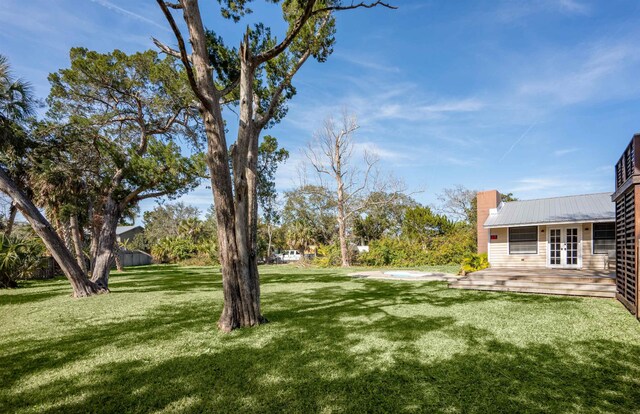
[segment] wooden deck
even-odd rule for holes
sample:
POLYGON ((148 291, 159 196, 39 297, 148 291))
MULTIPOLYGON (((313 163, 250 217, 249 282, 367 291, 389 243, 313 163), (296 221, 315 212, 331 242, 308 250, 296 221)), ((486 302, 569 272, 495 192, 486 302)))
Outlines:
POLYGON ((449 283, 450 288, 477 290, 500 291, 579 296, 590 296, 614 298, 616 290, 615 281, 615 273, 610 271, 583 269, 578 270, 541 268, 537 269, 507 268, 491 268, 472 273, 459 280, 449 283))

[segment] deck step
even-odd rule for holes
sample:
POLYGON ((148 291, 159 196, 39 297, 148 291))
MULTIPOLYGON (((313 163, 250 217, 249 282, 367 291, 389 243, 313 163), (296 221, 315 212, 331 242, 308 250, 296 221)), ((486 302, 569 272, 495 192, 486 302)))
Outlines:
POLYGON ((616 293, 616 283, 615 274, 603 271, 594 271, 588 270, 580 271, 545 269, 538 271, 527 269, 489 269, 471 273, 465 277, 449 283, 450 288, 492 291, 501 291, 546 294, 603 297, 614 298, 616 293))
POLYGON ((615 277, 601 276, 543 276, 522 275, 514 274, 504 275, 482 274, 474 273, 468 276, 474 280, 505 280, 503 281, 510 280, 517 281, 519 280, 544 283, 582 283, 611 285, 615 285, 615 277))
POLYGON ((558 295, 583 296, 610 298, 615 298, 615 291, 601 290, 564 289, 553 288, 527 287, 519 287, 499 285, 467 285, 456 283, 449 284, 449 288, 486 291, 501 291, 523 293, 545 294, 558 295))
POLYGON ((561 289, 576 290, 615 292, 616 288, 615 283, 608 284, 598 283, 568 283, 563 281, 553 282, 548 282, 544 283, 540 282, 525 280, 488 280, 462 279, 451 283, 454 285, 469 286, 501 286, 519 288, 561 289))

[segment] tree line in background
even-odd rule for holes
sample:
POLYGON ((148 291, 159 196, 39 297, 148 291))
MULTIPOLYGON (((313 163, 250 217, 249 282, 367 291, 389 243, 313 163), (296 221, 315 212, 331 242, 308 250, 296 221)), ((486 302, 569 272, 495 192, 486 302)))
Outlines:
MULTIPOLYGON (((366 207, 346 223, 347 254, 350 263, 369 266, 459 265, 476 253, 476 192, 460 186, 443 190, 437 207, 423 206, 408 195, 376 192, 370 193, 362 202, 366 207), (368 246, 368 251, 358 252, 357 246, 368 246)), ((311 263, 322 266, 342 266, 343 260, 339 232, 339 214, 336 194, 328 188, 316 185, 306 184, 284 192, 272 209, 260 209, 258 229, 258 257, 265 263, 274 262, 274 251, 293 249, 316 256, 311 263)), ((133 249, 140 249, 151 253, 157 262, 196 265, 218 264, 217 255, 216 224, 212 207, 204 214, 197 208, 179 202, 159 205, 144 214, 143 221, 145 232, 136 236, 126 247, 133 249)), ((505 194, 503 201, 515 200, 511 194, 505 194)), ((301 261, 308 260, 302 255, 301 261)))

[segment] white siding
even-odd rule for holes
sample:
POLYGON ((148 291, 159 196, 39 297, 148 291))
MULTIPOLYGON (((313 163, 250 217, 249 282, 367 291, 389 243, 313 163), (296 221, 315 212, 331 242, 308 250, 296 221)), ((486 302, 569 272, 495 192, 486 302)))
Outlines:
MULTIPOLYGON (((492 267, 547 267, 547 246, 548 228, 553 226, 538 226, 538 254, 529 254, 509 255, 508 250, 508 228, 496 228, 490 229, 489 244, 489 259, 492 267), (492 236, 498 236, 492 240, 492 236)), ((599 254, 594 255, 592 252, 592 223, 583 223, 575 225, 581 229, 582 243, 582 268, 587 269, 604 269, 607 255, 599 254)))
POLYGON ((492 267, 546 267, 546 226, 538 226, 538 254, 527 254, 509 255, 508 250, 508 228, 495 228, 490 230, 489 252, 490 262, 492 267), (492 236, 497 236, 497 239, 492 239, 492 236), (540 232, 545 229, 544 233, 540 232))
MULTIPOLYGON (((583 268, 590 269, 604 269, 606 261, 607 255, 605 254, 593 254, 592 243, 593 245, 592 236, 593 222, 588 224, 582 224, 582 255, 583 268)), ((614 266, 609 266, 612 268, 614 266)))

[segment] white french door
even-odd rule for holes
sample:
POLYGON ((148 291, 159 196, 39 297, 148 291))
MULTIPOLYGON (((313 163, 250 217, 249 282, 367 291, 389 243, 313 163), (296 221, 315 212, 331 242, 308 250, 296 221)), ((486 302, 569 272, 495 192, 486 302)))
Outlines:
POLYGON ((582 263, 581 246, 580 227, 569 226, 559 227, 549 228, 548 233, 548 258, 547 262, 549 267, 566 268, 580 268, 582 263))

